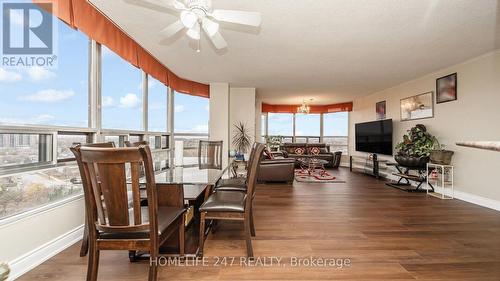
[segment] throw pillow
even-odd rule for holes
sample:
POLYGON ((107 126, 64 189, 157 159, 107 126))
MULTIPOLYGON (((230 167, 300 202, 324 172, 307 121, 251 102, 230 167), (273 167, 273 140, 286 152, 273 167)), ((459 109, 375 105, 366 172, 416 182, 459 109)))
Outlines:
POLYGON ((304 148, 300 147, 296 147, 298 148, 295 148, 295 154, 299 155, 303 155, 305 152, 304 148))
POLYGON ((320 152, 320 148, 318 147, 313 147, 309 148, 309 154, 312 155, 318 155, 320 152))

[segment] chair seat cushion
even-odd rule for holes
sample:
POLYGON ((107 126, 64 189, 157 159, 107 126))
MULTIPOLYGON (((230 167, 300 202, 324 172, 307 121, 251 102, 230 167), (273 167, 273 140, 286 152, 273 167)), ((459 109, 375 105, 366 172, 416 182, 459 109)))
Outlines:
POLYGON ((216 189, 220 188, 218 187, 230 186, 234 187, 236 186, 240 187, 244 187, 246 191, 246 178, 240 177, 236 178, 222 179, 217 182, 216 189))
POLYGON ((209 196, 209 198, 204 202, 200 208, 200 211, 204 212, 208 211, 229 212, 244 212, 245 207, 245 203, 246 193, 234 191, 217 191, 209 196))
MULTIPOLYGON (((174 207, 158 207, 158 229, 160 237, 167 229, 173 223, 186 211, 182 208, 174 207)), ((149 239, 149 231, 145 231, 123 232, 110 233, 106 232, 99 232, 99 239, 149 239)), ((149 222, 149 217, 148 206, 144 207, 141 207, 141 212, 142 222, 145 223, 149 222)), ((133 216, 131 215, 130 219, 133 224, 133 216)))
POLYGON ((222 186, 220 187, 216 187, 215 190, 218 191, 233 191, 246 192, 247 190, 246 186, 222 186))

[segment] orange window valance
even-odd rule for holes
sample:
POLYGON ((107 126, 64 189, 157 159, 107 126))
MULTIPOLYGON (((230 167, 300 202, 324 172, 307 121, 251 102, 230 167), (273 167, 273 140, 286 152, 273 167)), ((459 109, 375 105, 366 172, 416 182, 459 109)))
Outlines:
POLYGON ((208 98, 210 96, 209 91, 209 85, 188 80, 181 78, 172 72, 131 38, 109 19, 85 0, 33 0, 34 3, 47 10, 47 6, 42 3, 52 3, 52 13, 73 28, 80 30, 99 43, 105 46, 133 65, 140 68, 151 76, 165 84, 177 92, 208 98))
MULTIPOLYGON (((342 103, 326 105, 310 105, 310 113, 317 113, 315 114, 324 113, 330 113, 339 112, 352 111, 353 105, 351 101, 346 103, 342 103)), ((301 105, 275 105, 263 103, 262 106, 262 113, 297 113, 297 108, 301 105)))

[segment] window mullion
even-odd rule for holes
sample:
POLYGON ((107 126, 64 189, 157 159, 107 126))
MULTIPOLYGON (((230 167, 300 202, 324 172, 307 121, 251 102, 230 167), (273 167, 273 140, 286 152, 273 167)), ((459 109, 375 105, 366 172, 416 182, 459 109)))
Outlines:
POLYGON ((149 93, 148 88, 149 90, 148 83, 148 75, 143 71, 141 71, 142 75, 142 112, 143 110, 142 119, 143 117, 142 127, 145 132, 149 132, 148 113, 149 115, 148 108, 148 103, 149 93))

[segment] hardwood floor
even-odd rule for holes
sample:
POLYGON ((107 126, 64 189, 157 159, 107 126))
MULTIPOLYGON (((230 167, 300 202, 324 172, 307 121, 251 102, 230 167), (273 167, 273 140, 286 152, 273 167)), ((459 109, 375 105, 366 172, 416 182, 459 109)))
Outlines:
MULTIPOLYGON (((475 280, 500 280, 500 212, 456 200, 446 201, 420 194, 407 193, 385 186, 383 182, 361 174, 352 174, 345 168, 335 173, 347 183, 322 184, 268 185, 258 185, 255 207, 256 236, 253 241, 255 255, 262 257, 282 257, 280 266, 239 266, 239 257, 246 254, 242 224, 224 222, 219 224, 216 232, 210 235, 205 244, 205 253, 209 266, 167 266, 160 269, 159 280, 475 280), (335 267, 292 266, 293 257, 347 258, 352 265, 341 268, 335 267), (236 256, 235 266, 213 266, 213 257, 236 256)), ((76 244, 23 276, 20 280, 85 280, 86 270, 86 259, 78 256, 80 244, 76 244)), ((129 263, 127 252, 102 251, 99 271, 99 280, 147 280, 147 263, 129 263)))

